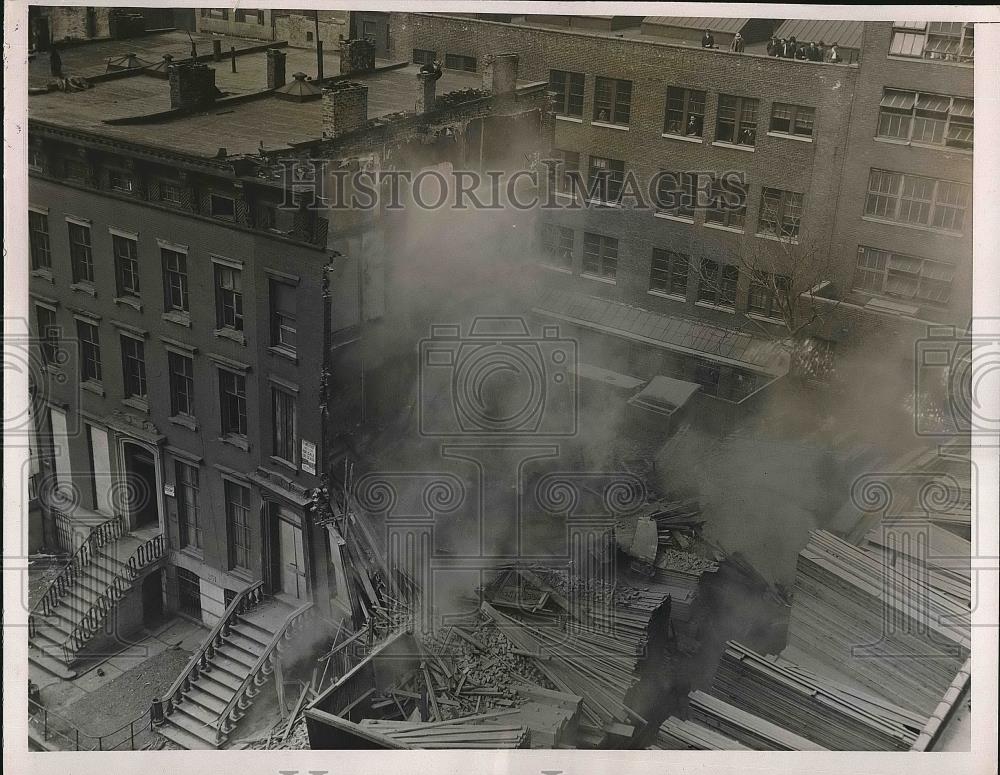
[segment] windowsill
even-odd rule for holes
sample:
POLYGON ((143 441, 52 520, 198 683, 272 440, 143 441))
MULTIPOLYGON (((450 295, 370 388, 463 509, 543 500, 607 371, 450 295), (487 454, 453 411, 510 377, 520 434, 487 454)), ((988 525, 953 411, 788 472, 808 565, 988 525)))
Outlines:
POLYGON ((202 549, 189 545, 181 547, 179 551, 183 554, 199 561, 203 561, 204 557, 204 554, 202 549))
POLYGON ((956 153, 971 156, 973 155, 973 149, 969 149, 945 145, 916 142, 894 138, 876 136, 872 139, 876 142, 905 147, 921 148, 938 151, 942 151, 956 153))
POLYGON ((226 338, 245 346, 246 344, 246 337, 242 332, 229 328, 214 329, 214 336, 218 338, 226 338))
POLYGON ((937 65, 943 65, 967 68, 974 68, 974 62, 965 62, 951 61, 940 59, 931 59, 923 57, 908 57, 889 54, 886 59, 897 61, 910 62, 916 62, 937 65))
POLYGON ((51 269, 41 268, 31 270, 31 277, 43 280, 54 284, 54 276, 51 269))
POLYGON ((572 275, 574 271, 570 268, 557 266, 545 263, 540 263, 541 268, 545 269, 545 270, 562 274, 567 274, 572 275))
POLYGON ((285 468, 294 473, 298 473, 299 469, 297 465, 278 456, 271 455, 269 458, 270 462, 285 468))
POLYGON ((755 147, 751 145, 737 144, 721 141, 712 141, 713 146, 733 149, 746 152, 754 152, 755 147))
POLYGON ((742 228, 732 227, 713 223, 705 222, 704 225, 707 228, 738 234, 743 234, 745 230, 742 228))
POLYGON ((798 237, 783 237, 767 233, 756 233, 755 236, 759 238, 791 245, 798 245, 798 237))
POLYGON ((731 307, 723 306, 704 301, 697 301, 696 306, 708 309, 710 309, 730 314, 735 314, 735 308, 731 307))
POLYGON ((244 436, 233 434, 228 434, 218 437, 218 441, 235 447, 245 452, 248 452, 250 448, 249 440, 244 436))
POLYGON ((654 289, 649 289, 646 294, 674 301, 686 302, 687 300, 686 296, 666 292, 654 289))
POLYGON ((584 272, 580 276, 585 279, 589 280, 603 283, 611 285, 618 285, 615 279, 605 277, 584 272))
POLYGON ((909 224, 867 215, 863 215, 862 220, 869 222, 891 225, 950 237, 962 237, 964 232, 947 230, 915 224, 909 224))
POLYGON ((100 383, 95 382, 91 380, 80 382, 80 388, 101 397, 105 397, 105 391, 100 383))
POLYGON ((272 345, 268 347, 268 351, 272 354, 297 364, 298 360, 296 352, 277 345, 272 345))
POLYGON ((172 310, 162 313, 162 319, 168 322, 178 325, 190 328, 191 324, 190 313, 172 310))
POLYGON ((661 137, 669 139, 698 144, 703 144, 705 141, 703 137, 690 135, 681 135, 669 133, 661 133, 661 137))
POLYGON ((142 304, 140 300, 136 298, 119 296, 114 298, 115 304, 127 306, 132 308, 140 312, 142 311, 142 304))
POLYGON ((613 209, 622 209, 621 203, 613 202, 609 202, 598 199, 585 199, 586 204, 601 207, 613 209))
POLYGON ((583 118, 566 115, 561 115, 557 114, 556 119, 560 121, 564 121, 573 123, 582 124, 583 122, 583 118))
POLYGON ((621 131, 629 131, 629 125, 622 125, 603 121, 593 120, 591 122, 591 126, 596 126, 613 129, 621 131))
POLYGON ((773 131, 768 131, 766 136, 778 138, 794 140, 799 142, 812 143, 814 139, 810 136, 803 136, 773 131))
POLYGON ((97 294, 96 289, 93 284, 81 282, 75 282, 70 285, 71 291, 85 293, 96 298, 97 294))
POLYGON ((769 317, 763 314, 750 312, 745 312, 746 317, 750 318, 757 321, 774 325, 785 326, 785 321, 780 318, 769 317))
POLYGON ((688 224, 694 224, 694 217, 685 217, 673 215, 663 212, 655 211, 653 214, 656 218, 688 224))
POLYGON ((168 419, 171 423, 188 429, 192 431, 197 431, 199 427, 197 420, 193 416, 177 414, 170 417, 168 419))
POLYGON ((254 580, 251 570, 237 566, 233 566, 229 569, 228 573, 232 576, 248 583, 252 583, 254 580))
POLYGON ((149 408, 148 400, 138 398, 133 396, 122 399, 122 403, 127 406, 148 414, 149 408))

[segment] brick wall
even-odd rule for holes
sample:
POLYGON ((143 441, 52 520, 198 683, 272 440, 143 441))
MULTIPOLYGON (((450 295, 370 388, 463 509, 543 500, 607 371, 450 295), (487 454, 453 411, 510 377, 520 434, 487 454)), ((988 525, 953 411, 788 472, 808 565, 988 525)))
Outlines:
MULTIPOLYGON (((315 47, 316 23, 312 14, 306 15, 291 14, 286 16, 279 16, 275 21, 275 37, 279 40, 286 40, 292 47, 315 47)), ((319 29, 319 38, 324 44, 324 50, 335 51, 340 37, 349 38, 348 12, 320 12, 319 29)))

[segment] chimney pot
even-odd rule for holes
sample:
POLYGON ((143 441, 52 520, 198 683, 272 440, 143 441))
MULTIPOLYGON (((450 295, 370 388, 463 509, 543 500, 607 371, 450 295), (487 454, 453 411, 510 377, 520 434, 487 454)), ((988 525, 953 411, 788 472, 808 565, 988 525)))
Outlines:
POLYGON ((171 64, 168 68, 171 109, 191 110, 209 105, 215 100, 218 93, 215 83, 215 70, 202 63, 192 62, 171 64))
POLYGON ((267 50, 266 61, 267 89, 274 89, 285 85, 286 81, 286 52, 272 48, 267 50))
POLYGON ((436 100, 436 83, 439 77, 439 73, 421 71, 417 75, 417 87, 416 104, 415 108, 417 113, 425 113, 433 110, 436 100))

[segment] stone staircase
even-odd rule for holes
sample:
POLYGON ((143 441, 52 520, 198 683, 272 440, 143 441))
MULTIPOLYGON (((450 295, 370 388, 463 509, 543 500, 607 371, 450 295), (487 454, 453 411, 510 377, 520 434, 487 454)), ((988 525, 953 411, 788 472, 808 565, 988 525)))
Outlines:
POLYGON ((31 667, 67 680, 75 676, 74 666, 86 653, 88 646, 98 638, 108 617, 121 599, 131 591, 140 573, 165 556, 165 541, 155 529, 126 534, 122 519, 114 519, 100 525, 93 530, 29 614, 29 662, 31 667))
POLYGON ((153 717, 156 730, 173 743, 185 749, 215 749, 223 746, 236 723, 243 717, 253 698, 269 679, 280 647, 297 631, 301 610, 277 598, 263 596, 257 589, 247 603, 235 600, 188 666, 162 700, 154 704, 153 717))

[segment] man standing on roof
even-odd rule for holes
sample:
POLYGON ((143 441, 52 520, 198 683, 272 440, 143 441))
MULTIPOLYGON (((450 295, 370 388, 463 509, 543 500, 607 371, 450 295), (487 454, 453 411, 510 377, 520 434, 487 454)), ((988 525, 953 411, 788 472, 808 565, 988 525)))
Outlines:
POLYGON ((57 45, 53 42, 50 47, 50 72, 53 77, 59 78, 63 77, 62 63, 61 56, 58 51, 57 45))
POLYGON ((731 51, 737 53, 742 53, 744 50, 744 42, 741 34, 737 32, 731 44, 731 51))
POLYGON ((715 46, 714 38, 709 30, 706 30, 702 38, 701 43, 702 48, 714 48, 715 46))
POLYGON ((827 55, 826 60, 831 63, 842 63, 842 58, 838 51, 838 43, 834 42, 832 45, 827 55))

